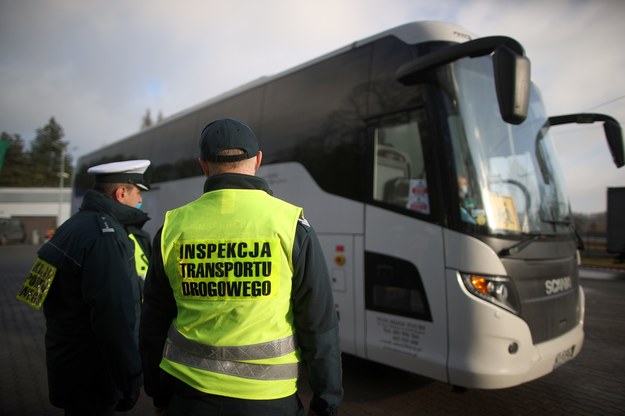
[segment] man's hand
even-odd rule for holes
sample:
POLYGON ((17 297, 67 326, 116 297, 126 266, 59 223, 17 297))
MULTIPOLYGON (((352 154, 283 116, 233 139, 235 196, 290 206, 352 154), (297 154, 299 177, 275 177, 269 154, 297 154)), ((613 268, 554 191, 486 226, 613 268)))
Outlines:
POLYGON ((138 400, 140 393, 140 388, 137 384, 137 386, 133 386, 127 391, 123 393, 124 397, 120 400, 118 402, 115 408, 116 412, 122 412, 127 411, 133 408, 138 400))

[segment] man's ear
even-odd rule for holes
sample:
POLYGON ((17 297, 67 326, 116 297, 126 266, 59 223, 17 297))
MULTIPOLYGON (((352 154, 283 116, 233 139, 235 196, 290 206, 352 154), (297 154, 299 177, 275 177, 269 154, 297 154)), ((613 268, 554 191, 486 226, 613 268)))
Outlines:
POLYGON ((200 165, 205 176, 208 177, 209 175, 209 167, 207 161, 204 160, 200 158, 198 158, 198 161, 200 165))
POLYGON ((115 190, 113 194, 113 196, 116 201, 121 203, 124 199, 126 195, 126 188, 123 186, 118 186, 115 190))
POLYGON ((255 172, 258 171, 259 168, 261 164, 262 160, 262 151, 259 150, 257 155, 256 157, 255 172))

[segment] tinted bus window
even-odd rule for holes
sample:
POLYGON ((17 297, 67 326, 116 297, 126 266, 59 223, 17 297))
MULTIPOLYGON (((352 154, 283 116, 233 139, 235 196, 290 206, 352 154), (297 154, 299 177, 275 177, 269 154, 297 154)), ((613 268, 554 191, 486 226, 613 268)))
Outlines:
POLYGON ((365 194, 365 124, 368 79, 369 73, 370 47, 363 47, 328 59, 282 77, 268 84, 264 104, 263 122, 260 133, 263 150, 265 156, 264 163, 275 163, 289 161, 299 162, 307 169, 321 188, 328 192, 358 200, 364 200, 365 194))

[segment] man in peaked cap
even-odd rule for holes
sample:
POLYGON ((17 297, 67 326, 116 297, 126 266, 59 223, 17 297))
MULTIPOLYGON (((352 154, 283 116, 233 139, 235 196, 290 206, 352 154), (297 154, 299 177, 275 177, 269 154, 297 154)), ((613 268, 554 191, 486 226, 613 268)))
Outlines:
MULTIPOLYGON (((115 195, 122 204, 132 206, 140 209, 142 205, 141 192, 150 190, 151 174, 151 165, 149 160, 128 160, 130 161, 115 162, 94 166, 88 169, 87 173, 95 175, 96 188, 107 194, 115 195)), ((127 226, 128 235, 135 245, 135 262, 137 275, 140 279, 141 289, 146 275, 151 251, 150 236, 138 226, 131 224, 127 226)))
POLYGON ((94 166, 87 171, 95 176, 95 188, 86 192, 80 210, 59 227, 53 236, 38 252, 34 270, 51 270, 51 284, 48 294, 35 307, 43 305, 46 322, 46 356, 50 400, 53 405, 64 409, 66 415, 107 415, 131 409, 138 399, 142 382, 140 357, 138 347, 138 321, 140 314, 141 291, 135 258, 135 244, 129 235, 141 235, 141 229, 149 217, 139 209, 142 203, 141 193, 150 189, 149 160, 131 160, 94 166))
POLYGON ((308 415, 335 416, 342 397, 341 364, 337 317, 328 270, 320 244, 314 230, 304 218, 302 209, 272 196, 268 183, 255 175, 262 158, 257 138, 248 126, 236 120, 222 119, 208 124, 201 133, 199 162, 206 177, 203 196, 186 205, 166 213, 164 224, 153 240, 155 248, 146 279, 140 333, 141 349, 146 393, 152 397, 156 408, 166 408, 169 415, 205 414, 293 416, 305 414, 297 394, 298 367, 305 367, 313 394, 308 415))

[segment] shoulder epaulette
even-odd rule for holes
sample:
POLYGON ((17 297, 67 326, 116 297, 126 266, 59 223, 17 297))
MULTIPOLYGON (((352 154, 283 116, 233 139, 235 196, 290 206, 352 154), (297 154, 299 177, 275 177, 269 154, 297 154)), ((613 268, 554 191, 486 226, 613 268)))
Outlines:
POLYGON ((98 222, 100 226, 102 234, 103 233, 114 233, 115 229, 109 225, 109 220, 106 216, 100 215, 96 218, 98 218, 98 222))

